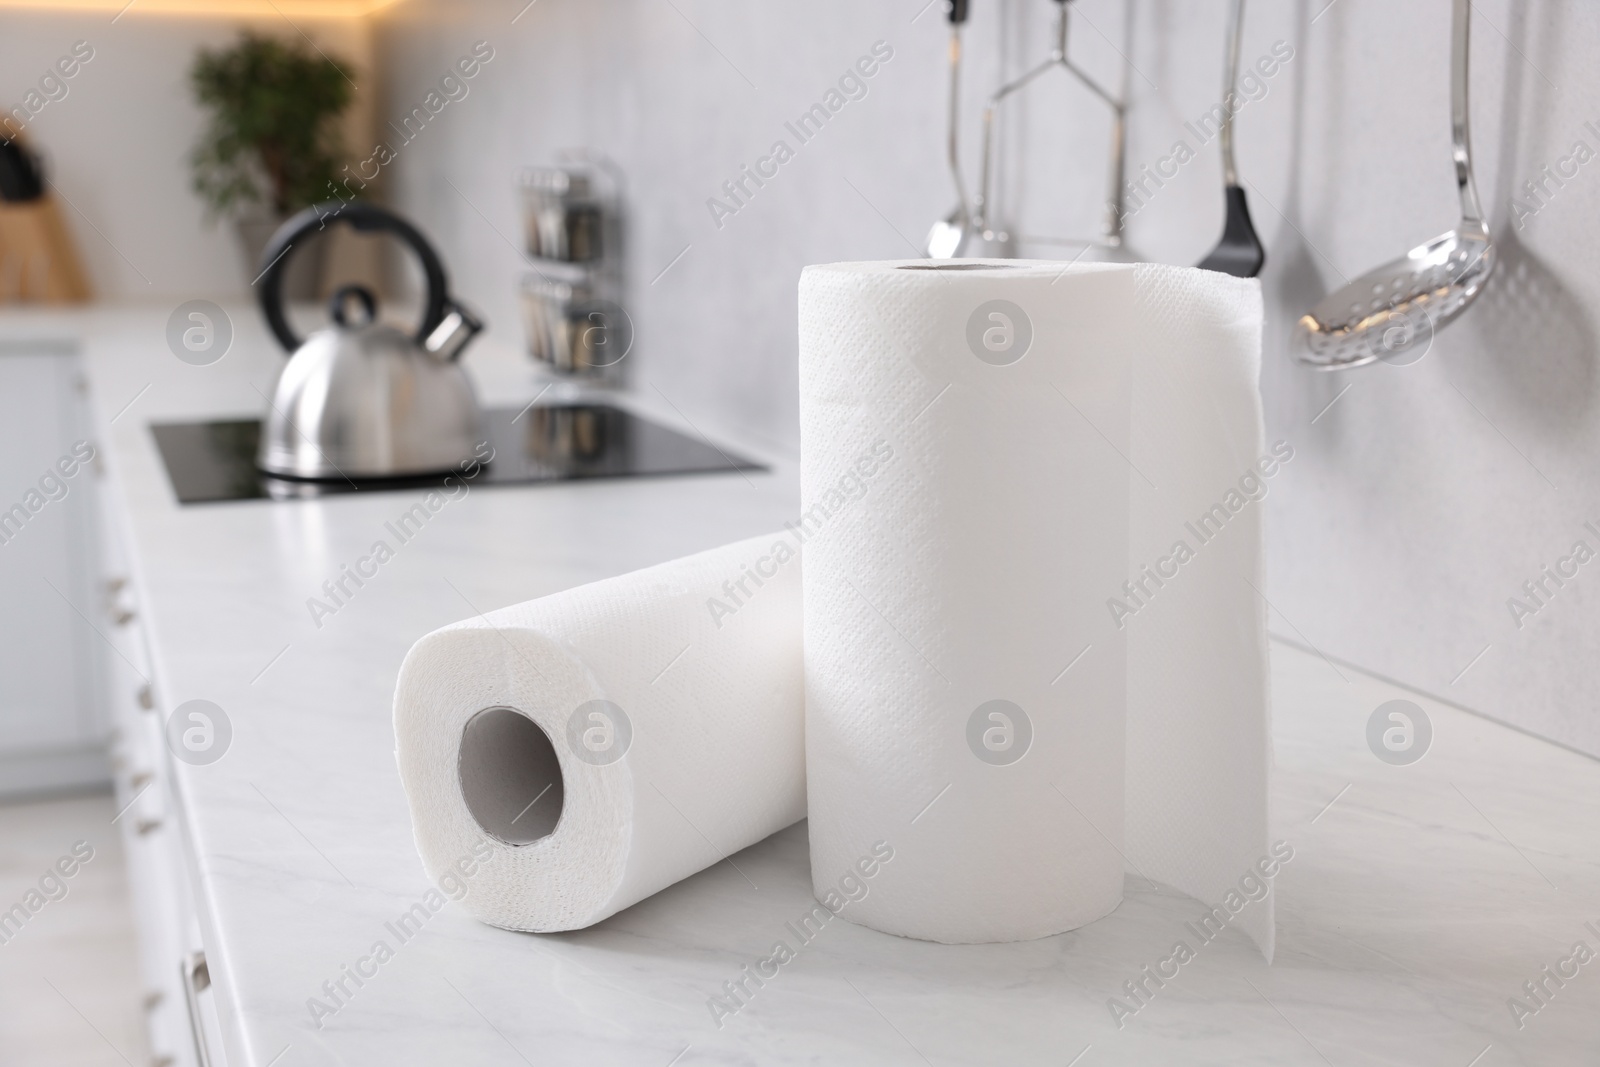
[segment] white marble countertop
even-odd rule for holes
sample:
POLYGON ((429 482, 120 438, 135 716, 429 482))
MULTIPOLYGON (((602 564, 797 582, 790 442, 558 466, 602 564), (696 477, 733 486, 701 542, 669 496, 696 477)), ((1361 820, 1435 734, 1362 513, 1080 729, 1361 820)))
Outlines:
MULTIPOLYGON (((162 707, 201 697, 224 707, 236 733, 223 760, 178 770, 202 900, 204 936, 233 1067, 323 1064, 1004 1064, 1539 1065, 1600 1063, 1600 763, 1280 644, 1274 647, 1274 833, 1295 852, 1278 877, 1278 954, 1270 966, 1234 931, 1208 945, 1119 1029, 1107 1001, 1185 934, 1202 905, 1130 874, 1125 902, 1111 916, 1076 932, 1025 944, 951 947, 900 939, 841 922, 831 923, 736 1016, 714 1023, 707 1001, 811 905, 804 823, 775 836, 722 863, 586 931, 534 936, 492 929, 447 906, 316 1030, 306 1002, 371 948, 429 887, 415 852, 394 760, 390 705, 400 660, 416 637, 453 620, 767 530, 792 517, 798 500, 794 465, 689 414, 712 437, 774 462, 772 472, 477 489, 442 512, 336 615, 315 628, 304 602, 412 502, 404 491, 307 502, 176 505, 147 427, 151 419, 256 414, 280 360, 248 307, 231 308, 238 337, 221 363, 189 367, 165 348, 166 306, 0 318, 0 336, 83 336, 99 439, 127 516, 162 707), (1381 701, 1416 698, 1433 718, 1432 750, 1411 767, 1383 764, 1365 746, 1365 721, 1381 701), (1518 1027, 1507 1002, 1582 942, 1597 954, 1518 1027)), ((487 350, 469 358, 488 401, 507 404, 533 398, 533 372, 512 353, 487 350)), ((671 401, 648 389, 657 418, 682 426, 671 401)))

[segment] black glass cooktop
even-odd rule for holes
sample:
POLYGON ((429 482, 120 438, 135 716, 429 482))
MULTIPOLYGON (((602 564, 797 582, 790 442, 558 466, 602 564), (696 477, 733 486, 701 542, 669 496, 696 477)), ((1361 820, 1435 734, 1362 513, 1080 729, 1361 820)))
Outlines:
MULTIPOLYGON (((476 484, 506 485, 580 479, 735 471, 760 471, 766 468, 702 439, 692 438, 607 404, 550 405, 520 409, 491 409, 485 412, 493 460, 469 480, 476 484)), ((233 420, 150 425, 178 500, 184 504, 253 499, 306 499, 351 492, 409 489, 442 485, 445 475, 398 479, 310 482, 278 478, 259 472, 254 463, 260 428, 259 420, 233 420)))

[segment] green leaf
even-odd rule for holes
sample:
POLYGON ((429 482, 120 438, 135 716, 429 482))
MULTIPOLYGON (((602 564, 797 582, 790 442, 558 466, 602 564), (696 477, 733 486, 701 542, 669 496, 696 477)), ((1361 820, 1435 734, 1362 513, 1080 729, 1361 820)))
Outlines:
POLYGON ((330 186, 345 155, 336 120, 351 102, 353 87, 347 76, 351 66, 298 42, 289 43, 246 30, 234 46, 218 51, 200 50, 189 73, 196 100, 209 112, 208 125, 190 156, 194 188, 215 215, 234 214, 251 205, 265 205, 277 218, 330 197, 330 186))

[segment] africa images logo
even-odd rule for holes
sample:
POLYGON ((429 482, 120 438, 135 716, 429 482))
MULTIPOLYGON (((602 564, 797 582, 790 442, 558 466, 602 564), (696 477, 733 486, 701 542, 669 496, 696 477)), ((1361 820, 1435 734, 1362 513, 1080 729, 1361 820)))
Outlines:
POLYGON ((1033 737, 1032 721, 1024 709, 1013 702, 995 698, 980 705, 969 716, 966 728, 966 737, 969 749, 980 761, 993 766, 1007 766, 1020 760, 1030 748, 1033 737))
POLYGON ((1433 733, 1430 719, 1424 709, 1414 702, 1406 699, 1393 699, 1382 704, 1372 712, 1367 722, 1365 733, 1369 749, 1383 762, 1396 766, 1405 766, 1417 762, 1425 755, 1431 744, 1433 733))
POLYGON ((579 760, 594 766, 605 766, 620 760, 630 748, 633 734, 630 719, 619 705, 605 699, 593 699, 580 704, 569 718, 566 732, 570 749, 579 760))
POLYGON ((1020 306, 1008 300, 997 299, 984 302, 974 309, 968 319, 965 332, 968 347, 977 358, 993 366, 1006 366, 1017 362, 1027 354, 1033 339, 1033 329, 1030 318, 1020 306))

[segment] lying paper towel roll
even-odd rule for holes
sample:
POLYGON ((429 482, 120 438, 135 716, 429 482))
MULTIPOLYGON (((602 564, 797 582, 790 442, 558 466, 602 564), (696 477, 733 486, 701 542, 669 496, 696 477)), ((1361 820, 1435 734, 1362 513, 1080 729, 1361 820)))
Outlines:
POLYGON ((463 904, 474 916, 499 927, 531 931, 571 930, 588 926, 804 817, 804 794, 799 563, 792 539, 776 536, 753 539, 507 608, 436 631, 419 640, 404 659, 394 703, 397 758, 424 867, 435 879, 464 861, 473 871, 463 904))
MULTIPOLYGON (((1242 572, 1233 587, 1161 594, 1137 567, 1153 538, 1168 546, 1171 510, 1144 497, 1171 474, 1183 502, 1222 493, 1259 454, 1261 420, 1255 382, 1261 313, 1257 283, 1169 267, 971 261, 934 265, 924 262, 811 266, 799 285, 808 785, 813 884, 820 895, 883 840, 897 853, 845 917, 888 932, 945 942, 1014 941, 1070 930, 1107 913, 1120 902, 1125 863, 1148 864, 1178 888, 1210 901, 1265 853, 1265 641, 1262 611, 1242 572), (1110 603, 1131 595, 1154 616, 1178 607, 1154 643, 1110 603), (1184 368, 1181 393, 1152 387, 1167 362, 1184 368), (1184 758, 1180 743, 1198 738, 1206 763, 1184 758), (1206 642, 1214 627, 1237 635, 1233 642, 1206 642), (1174 724, 1179 744, 1154 736, 1174 724), (1123 827, 1125 814, 1153 825, 1123 827)), ((1259 562, 1259 512, 1237 517, 1224 533, 1236 549, 1196 559, 1212 569, 1259 562)))

